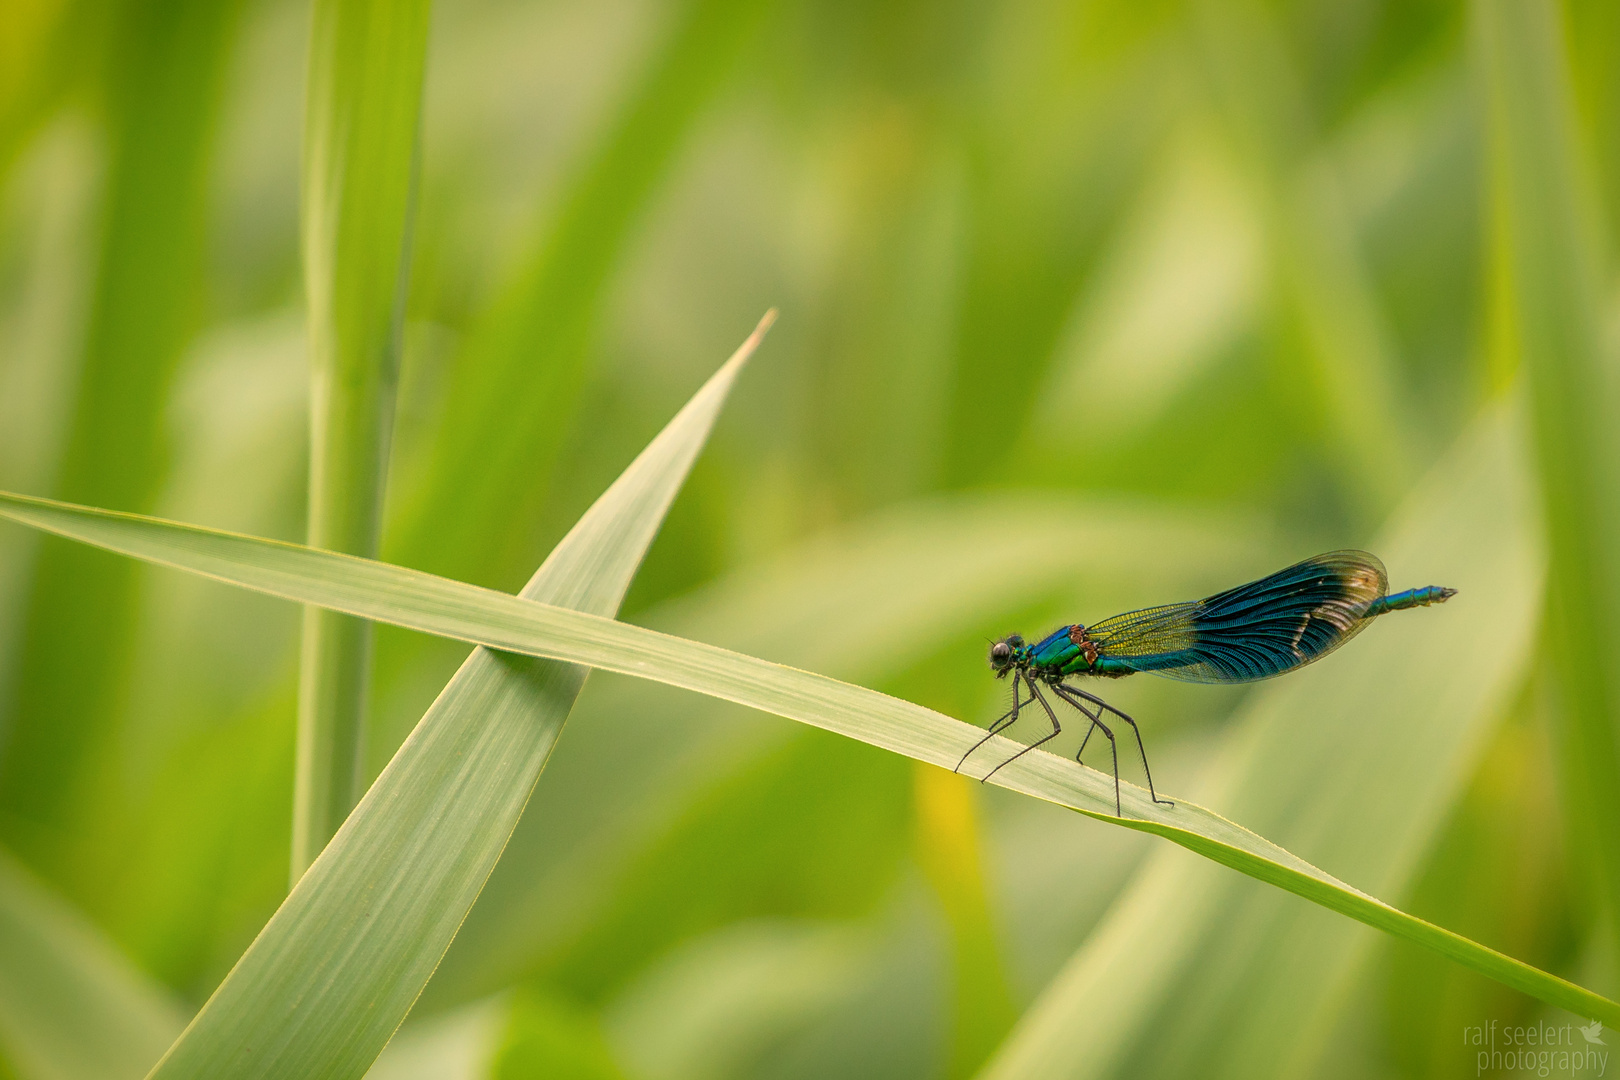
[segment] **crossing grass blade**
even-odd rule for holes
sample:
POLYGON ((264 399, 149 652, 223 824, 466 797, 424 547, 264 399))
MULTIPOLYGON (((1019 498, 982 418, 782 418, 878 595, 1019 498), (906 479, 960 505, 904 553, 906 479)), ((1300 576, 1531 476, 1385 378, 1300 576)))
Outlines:
MULTIPOLYGON (((908 668, 954 639, 959 627, 992 623, 1009 611, 1051 596, 1052 581, 1059 578, 1081 595, 1112 587, 1155 595, 1197 591, 1189 573, 1235 577, 1263 540, 1259 528, 1201 514, 1164 514, 1093 498, 1060 505, 1041 495, 929 497, 873 515, 645 614, 644 621, 665 632, 712 642, 857 682, 908 668), (1196 560, 1178 557, 1196 543, 1196 560)), ((659 692, 636 679, 598 683, 577 705, 566 753, 552 762, 502 861, 418 1007, 442 1009, 492 992, 528 974, 550 975, 587 940, 613 944, 577 961, 598 985, 613 982, 613 962, 636 963, 678 941, 685 926, 669 907, 723 911, 740 903, 734 876, 706 880, 697 857, 668 856, 685 873, 674 905, 661 892, 626 904, 624 877, 650 851, 664 849, 671 828, 750 768, 778 755, 794 734, 809 734, 700 697, 659 692)), ((805 804, 756 822, 743 839, 728 833, 727 860, 766 885, 781 867, 762 851, 781 847, 791 819, 814 814, 805 804)), ((828 841, 826 874, 847 877, 847 846, 828 841)), ((800 874, 819 865, 814 854, 784 854, 800 874)), ((982 687, 984 673, 975 665, 964 677, 982 687)), ((835 834, 836 823, 820 820, 817 835, 835 834)))
MULTIPOLYGON (((411 1009, 497 861, 583 683, 587 669, 570 663, 478 649, 466 661, 344 824, 152 1075, 166 1077, 230 1075, 356 1077, 364 1073, 411 1009)), ((769 314, 752 336, 592 507, 537 572, 522 594, 598 611, 614 612, 740 371, 771 321, 769 314)), ((331 555, 357 565, 382 565, 331 555)))
MULTIPOLYGON (((0 495, 0 516, 130 556, 294 600, 506 651, 541 656, 660 681, 811 724, 948 769, 981 737, 981 730, 926 708, 818 675, 614 621, 381 563, 170 522, 13 495, 0 495)), ((1142 789, 1126 786, 1124 820, 1113 817, 1113 779, 1057 756, 1030 753, 996 773, 996 783, 1129 828, 1162 836, 1212 860, 1396 936, 1411 940, 1524 993, 1578 1014, 1620 1025, 1620 1004, 1394 908, 1211 811, 1181 799, 1172 808, 1153 804, 1142 789)), ((334 844, 332 866, 369 857, 370 847, 334 844)), ((1016 745, 1002 739, 992 750, 1010 756, 1016 745)), ((418 745, 415 755, 428 769, 432 753, 418 745)), ((390 808, 378 807, 368 813, 385 817, 390 808)))

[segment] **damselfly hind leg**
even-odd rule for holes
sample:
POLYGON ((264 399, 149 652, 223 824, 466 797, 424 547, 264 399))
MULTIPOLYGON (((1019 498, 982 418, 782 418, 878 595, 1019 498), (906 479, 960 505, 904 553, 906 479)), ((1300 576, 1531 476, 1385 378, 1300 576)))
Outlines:
POLYGON ((1053 684, 1052 689, 1061 699, 1075 708, 1088 718, 1091 724, 1075 756, 1076 763, 1081 763, 1081 757, 1093 730, 1101 730, 1110 743, 1111 757, 1116 799, 1116 816, 1123 817, 1117 756, 1117 742, 1112 729, 1101 721, 1101 708, 1094 711, 1086 708, 1080 700, 1065 693, 1066 687, 1061 684, 1053 684))
POLYGON ((1083 764, 1082 758, 1092 733, 1100 727, 1100 710, 1095 713, 1071 698, 1060 694, 1061 697, 1088 718, 1090 724, 1075 755, 1076 762, 1083 764))
POLYGON ((1086 733, 1075 755, 1076 764, 1083 764, 1083 755, 1093 731, 1102 730, 1110 742, 1111 754, 1116 791, 1116 815, 1122 817, 1117 762, 1117 745, 1114 740, 1113 732, 1101 720, 1101 710, 1088 709, 1081 701, 1063 693, 1064 687, 1060 684, 1053 686, 1060 698, 1086 716, 1090 722, 1086 733))
POLYGON ((1159 798, 1155 791, 1140 731, 1134 719, 1101 699, 1087 692, 1068 684, 1057 684, 1053 688, 1064 700, 1090 715, 1076 698, 1090 702, 1100 710, 1105 710, 1119 717, 1131 727, 1138 745, 1139 753, 1147 780, 1152 801, 1160 805, 1174 806, 1173 801, 1159 798))
POLYGON ((1021 706, 1020 699, 1020 679, 1024 676, 1016 669, 1013 673, 1013 706, 1009 711, 991 723, 985 735, 965 752, 953 772, 959 772, 967 757, 997 734, 1016 723, 1021 706))

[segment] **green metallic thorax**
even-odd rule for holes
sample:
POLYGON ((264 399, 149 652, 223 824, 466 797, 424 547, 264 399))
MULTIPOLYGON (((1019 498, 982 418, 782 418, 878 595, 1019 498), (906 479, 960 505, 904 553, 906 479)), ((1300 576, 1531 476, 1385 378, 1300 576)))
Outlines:
POLYGON ((1060 628, 1035 644, 1014 651, 1014 664, 1028 670, 1031 675, 1051 681, 1070 675, 1090 675, 1115 678, 1136 673, 1134 669, 1115 659, 1100 655, 1097 646, 1091 642, 1083 625, 1075 624, 1060 628))

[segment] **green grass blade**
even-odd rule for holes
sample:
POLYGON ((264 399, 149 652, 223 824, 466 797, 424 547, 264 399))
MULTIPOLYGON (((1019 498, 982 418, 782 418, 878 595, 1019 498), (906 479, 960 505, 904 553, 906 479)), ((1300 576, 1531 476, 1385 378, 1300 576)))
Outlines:
MULTIPOLYGON (((349 818, 155 1071, 155 1076, 358 1076, 364 1073, 412 1007, 498 860, 587 673, 575 665, 478 649, 465 662, 349 818)), ((769 323, 768 319, 587 513, 532 578, 523 595, 613 612, 742 368, 769 323)))
MULTIPOLYGON (((301 602, 325 604, 349 613, 512 652, 549 657, 667 683, 801 721, 949 769, 980 738, 981 730, 923 707, 832 679, 583 613, 531 601, 385 564, 217 531, 12 495, 0 496, 0 516, 118 552, 301 602)), ((1160 835, 1211 859, 1374 927, 1422 945, 1520 991, 1576 1013, 1620 1024, 1619 1004, 1391 907, 1207 809, 1182 800, 1172 809, 1153 804, 1142 790, 1127 785, 1124 802, 1127 820, 1114 819, 1112 779, 1063 758, 1030 753, 998 772, 995 783, 1134 829, 1160 835)), ((1010 756, 1016 744, 999 739, 985 754, 1010 756)))
MULTIPOLYGON (((1263 688, 1239 717, 1207 782, 1230 813, 1289 848, 1304 850, 1381 895, 1402 897, 1466 786, 1497 722, 1521 688, 1534 656, 1543 563, 1521 429, 1494 410, 1427 477, 1376 547, 1402 580, 1411 572, 1461 588, 1452 606, 1415 618, 1382 622, 1333 661, 1263 688)), ((1164 851, 1147 861, 1105 919, 1035 1005, 989 1076, 1061 1076, 1306 1074, 1331 1044, 1326 1027, 1377 940, 1374 934, 1164 851)))
MULTIPOLYGON (((1074 589, 1074 596, 1190 594, 1202 584, 1238 577, 1264 543, 1260 529, 1217 517, 1136 509, 1099 498, 1061 502, 1044 494, 920 499, 819 537, 643 616, 652 627, 862 683, 892 677, 936 653, 965 627, 995 624, 1009 613, 1051 599, 1054 580, 1074 589)), ((656 694, 638 681, 614 680, 599 685, 578 704, 566 754, 552 763, 504 858, 423 999, 436 1008, 488 994, 534 971, 549 973, 585 939, 625 942, 622 919, 653 952, 675 944, 682 929, 648 912, 623 900, 624 876, 643 853, 664 843, 670 829, 744 767, 779 751, 792 730, 694 695, 656 694)), ((594 979, 611 980, 609 964, 594 956, 587 962, 594 979)), ((706 882, 682 889, 682 902, 698 904, 706 882)), ((983 670, 970 670, 976 689, 986 689, 983 670)))
POLYGON ((23 1080, 131 1080, 144 1075, 185 1024, 181 1006, 124 958, 106 937, 63 900, 53 895, 5 852, 0 850, 0 1053, 23 1080))
POLYGON ((1548 652, 1558 676, 1563 764, 1576 835, 1594 860, 1613 941, 1620 940, 1620 754, 1614 719, 1620 712, 1620 629, 1613 616, 1620 600, 1614 553, 1620 549, 1620 441, 1616 440, 1613 364, 1603 345, 1596 227, 1582 196, 1574 103, 1559 7, 1483 0, 1475 5, 1476 35, 1488 96, 1494 261, 1494 320, 1500 377, 1522 364, 1528 383, 1549 543, 1548 652))
MULTIPOLYGON (((370 557, 377 555, 395 404, 408 275, 424 65, 430 16, 430 0, 317 0, 312 15, 304 149, 303 250, 312 382, 308 544, 370 557)), ((295 882, 343 822, 363 790, 364 699, 369 681, 372 631, 368 622, 312 607, 305 612, 300 680, 291 876, 295 882)))

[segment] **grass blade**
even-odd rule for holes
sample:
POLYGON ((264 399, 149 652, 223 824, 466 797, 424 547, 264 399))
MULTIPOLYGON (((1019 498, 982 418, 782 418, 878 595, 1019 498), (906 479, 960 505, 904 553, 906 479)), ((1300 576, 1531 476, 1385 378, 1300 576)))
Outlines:
MULTIPOLYGON (((317 0, 312 15, 304 157, 303 250, 312 376, 308 544, 370 557, 378 552, 404 317, 430 0, 317 0)), ((316 607, 305 610, 300 678, 291 876, 295 882, 343 822, 363 790, 364 697, 369 680, 372 631, 369 623, 316 607)))
POLYGON ((0 1042, 6 1059, 24 1080, 132 1080, 143 1075, 185 1025, 180 1005, 124 959, 110 941, 68 904, 50 893, 8 854, 0 850, 0 1042))
MULTIPOLYGON (((925 498, 819 537, 643 616, 653 627, 862 683, 893 676, 934 653, 963 626, 994 624, 1007 613, 1051 597, 1052 581, 1061 580, 1081 597, 1112 589, 1164 596, 1196 591, 1196 585, 1237 575, 1261 540, 1259 528, 1202 515, 1144 512, 1096 498, 1055 504, 1049 495, 925 498)), ((423 999, 437 1008, 487 994, 539 970, 547 978, 585 939, 622 942, 629 936, 613 920, 641 925, 637 939, 653 951, 672 945, 682 924, 668 919, 658 925, 665 938, 644 929, 657 915, 615 899, 631 866, 726 778, 780 750, 791 729, 693 695, 652 694, 638 681, 617 680, 599 685, 578 704, 566 754, 551 764, 503 859, 423 999)), ((595 956, 579 962, 599 981, 612 976, 595 956)), ((700 885, 682 890, 685 902, 702 890, 700 885)), ((983 672, 973 668, 973 682, 982 688, 983 672)))
POLYGON ((1547 651, 1558 677, 1563 767, 1580 846, 1594 854, 1612 942, 1620 939, 1620 755, 1614 724, 1620 712, 1620 632, 1612 615, 1620 601, 1614 554, 1620 544, 1620 445, 1615 438, 1612 362, 1604 353, 1600 320, 1598 257, 1592 238, 1599 236, 1580 192, 1573 97, 1560 10, 1556 5, 1480 0, 1474 10, 1488 102, 1494 258, 1493 319, 1501 378, 1521 364, 1527 377, 1550 552, 1547 651))
MULTIPOLYGON (((788 717, 949 769, 980 738, 981 730, 920 706, 828 678, 591 615, 357 558, 168 522, 3 494, 0 516, 115 551, 305 603, 321 603, 349 613, 512 652, 544 656, 647 678, 788 717)), ((1612 1024, 1620 1023, 1619 1004, 1396 909, 1342 882, 1295 855, 1202 807, 1181 800, 1172 809, 1153 804, 1139 788, 1126 786, 1124 820, 1114 818, 1112 780, 1067 759, 1030 753, 997 773, 996 783, 1126 827, 1160 835, 1217 862, 1436 952, 1545 1002, 1612 1024)), ((993 753, 1012 754, 1015 744, 1000 739, 993 753)))
MULTIPOLYGON (((365 1072, 414 1004, 503 850, 586 675, 575 665, 478 649, 469 657, 340 830, 156 1070, 154 1076, 359 1076, 365 1072)), ((616 608, 742 366, 768 326, 768 319, 587 513, 536 573, 523 594, 610 612, 616 608)), ((328 554, 361 565, 379 565, 328 554)))

